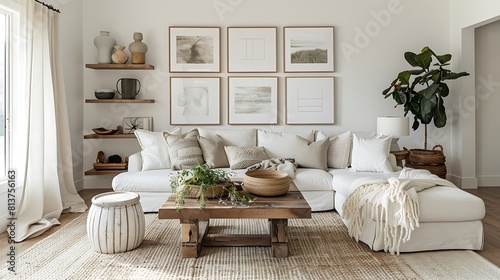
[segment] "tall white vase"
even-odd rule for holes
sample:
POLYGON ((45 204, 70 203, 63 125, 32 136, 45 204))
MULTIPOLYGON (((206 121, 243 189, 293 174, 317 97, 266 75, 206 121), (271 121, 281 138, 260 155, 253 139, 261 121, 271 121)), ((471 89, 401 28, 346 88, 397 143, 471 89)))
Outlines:
POLYGON ((145 64, 145 53, 147 52, 148 48, 146 44, 142 42, 143 38, 143 34, 139 32, 135 32, 133 36, 134 42, 133 42, 129 44, 129 50, 131 53, 131 63, 134 64, 145 64))
POLYGON ((100 31, 100 35, 94 38, 94 45, 96 46, 98 53, 98 63, 101 64, 107 64, 112 63, 112 59, 111 57, 114 45, 116 44, 116 40, 112 37, 110 36, 108 31, 100 31))

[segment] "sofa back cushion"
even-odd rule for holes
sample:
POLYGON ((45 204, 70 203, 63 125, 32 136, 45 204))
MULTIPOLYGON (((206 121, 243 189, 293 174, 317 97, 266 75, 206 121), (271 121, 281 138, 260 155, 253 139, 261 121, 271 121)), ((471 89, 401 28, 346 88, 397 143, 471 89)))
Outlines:
POLYGON ((178 135, 174 135, 164 131, 164 137, 167 144, 170 157, 172 163, 171 166, 173 170, 176 170, 190 168, 198 164, 204 164, 203 155, 201 149, 199 145, 197 137, 199 136, 197 130, 193 128, 184 138, 178 135))
POLYGON ((392 137, 374 138, 360 138, 354 134, 353 139, 352 158, 351 169, 359 172, 377 172, 382 173, 393 172, 393 168, 391 165, 389 158, 389 154, 392 137))
POLYGON ((312 130, 301 132, 275 132, 258 129, 257 132, 257 146, 265 147, 265 151, 269 158, 295 158, 297 149, 299 148, 299 143, 297 139, 297 135, 310 142, 314 142, 314 131, 312 130))
POLYGON ((221 129, 200 127, 199 126, 198 131, 200 136, 213 140, 217 134, 222 140, 223 146, 256 146, 257 144, 256 129, 221 129))
POLYGON ((350 131, 344 132, 334 136, 328 137, 323 131, 319 131, 316 137, 316 141, 328 139, 329 144, 327 154, 327 164, 329 168, 343 169, 349 166, 349 162, 350 154, 352 143, 352 137, 350 131))
POLYGON ((306 168, 310 168, 319 169, 327 171, 328 170, 327 161, 327 151, 329 146, 329 142, 327 138, 314 142, 312 142, 299 136, 296 136, 298 144, 298 147, 296 151, 295 161, 299 167, 306 168))
MULTIPOLYGON (((139 129, 134 131, 134 135, 135 134, 141 147, 142 166, 142 170, 165 169, 171 168, 171 163, 167 145, 166 144, 163 136, 163 132, 153 132, 139 129)), ((181 136, 182 132, 181 127, 176 127, 168 132, 169 134, 181 136)))

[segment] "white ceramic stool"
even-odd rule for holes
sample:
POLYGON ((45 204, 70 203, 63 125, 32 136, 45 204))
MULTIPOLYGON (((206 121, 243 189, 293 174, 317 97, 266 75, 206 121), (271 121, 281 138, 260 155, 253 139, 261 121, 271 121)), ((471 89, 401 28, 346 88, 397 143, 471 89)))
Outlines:
POLYGON ((87 220, 87 234, 92 247, 97 252, 110 254, 124 252, 137 248, 143 242, 145 231, 145 219, 142 207, 139 201, 140 197, 137 193, 129 192, 109 192, 93 196, 87 220))

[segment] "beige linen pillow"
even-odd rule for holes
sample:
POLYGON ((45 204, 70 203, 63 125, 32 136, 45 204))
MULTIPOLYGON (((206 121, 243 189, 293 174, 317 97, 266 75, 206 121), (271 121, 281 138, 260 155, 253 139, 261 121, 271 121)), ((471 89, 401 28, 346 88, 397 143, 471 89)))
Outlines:
POLYGON ((231 169, 241 169, 246 168, 254 164, 259 163, 268 158, 263 147, 248 146, 244 147, 230 146, 226 146, 224 147, 229 163, 231 169))
POLYGON ((204 164, 203 155, 197 139, 198 133, 196 129, 194 129, 187 133, 186 137, 184 139, 182 136, 171 134, 168 132, 163 132, 164 138, 167 144, 171 162, 172 164, 172 169, 175 170, 190 168, 198 164, 204 164))
POLYGON ((222 143, 222 139, 219 135, 215 135, 213 139, 209 139, 198 135, 198 140, 203 156, 205 162, 209 168, 218 168, 229 167, 229 165, 224 148, 222 143))
POLYGON ((329 145, 328 138, 315 142, 311 142, 299 136, 296 136, 297 138, 299 148, 297 150, 295 160, 299 167, 306 168, 312 168, 324 170, 328 170, 327 161, 327 152, 329 145))
POLYGON ((317 140, 329 139, 329 145, 327 155, 327 164, 329 168, 343 169, 349 166, 349 160, 352 141, 350 131, 345 132, 333 137, 328 137, 324 132, 320 131, 317 136, 317 140))

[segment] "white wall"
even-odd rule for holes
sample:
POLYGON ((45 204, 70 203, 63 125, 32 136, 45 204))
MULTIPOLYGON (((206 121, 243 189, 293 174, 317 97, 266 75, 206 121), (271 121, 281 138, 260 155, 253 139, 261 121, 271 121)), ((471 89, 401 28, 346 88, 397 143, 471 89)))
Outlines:
MULTIPOLYGON (((263 127, 272 130, 293 130, 316 129, 341 130, 376 130, 376 116, 387 115, 402 115, 402 108, 394 109, 392 100, 385 100, 381 93, 401 70, 409 68, 403 57, 404 52, 409 50, 417 52, 427 44, 439 53, 450 52, 450 29, 449 2, 425 0, 418 1, 398 0, 349 1, 314 0, 310 1, 294 0, 277 0, 273 1, 257 0, 179 0, 175 1, 155 0, 148 1, 116 0, 103 1, 87 0, 83 2, 83 63, 97 63, 97 53, 92 40, 103 30, 110 31, 119 44, 127 46, 132 40, 132 32, 143 32, 144 42, 148 45, 147 62, 155 65, 155 71, 100 71, 89 69, 84 70, 83 98, 93 98, 93 89, 98 88, 113 88, 117 79, 121 77, 136 77, 143 82, 144 89, 138 98, 155 98, 156 103, 126 106, 121 105, 91 104, 84 105, 84 129, 88 134, 93 127, 116 127, 125 116, 150 116, 154 118, 154 131, 169 129, 169 111, 168 30, 168 26, 222 26, 222 72, 218 74, 193 74, 188 76, 222 76, 222 97, 221 114, 223 126, 227 126, 226 53, 226 26, 278 26, 278 43, 279 73, 262 75, 280 76, 279 111, 280 125, 263 127), (282 65, 282 26, 319 26, 335 26, 335 73, 331 73, 335 78, 335 126, 287 126, 283 124, 284 106, 284 77, 282 65)), ((108 155, 116 153, 125 156, 140 149, 135 139, 127 140, 85 140, 82 151, 84 155, 84 169, 90 169, 98 151, 102 150, 108 155)), ((423 144, 423 131, 419 130, 400 140, 401 147, 421 148, 423 144)), ((111 176, 85 176, 85 188, 108 187, 111 176)), ((438 143, 448 148, 451 143, 450 137, 429 139, 431 146, 438 143)), ((285 76, 309 75, 331 76, 328 74, 289 74, 285 76)), ((439 130, 445 134, 449 134, 449 127, 439 130)), ((81 137, 81 133, 73 138, 81 137)))
MULTIPOLYGON (((451 160, 450 164, 452 181, 464 188, 476 188, 478 185, 476 167, 477 158, 476 151, 476 112, 481 109, 476 106, 476 90, 479 85, 475 65, 475 29, 481 26, 494 21, 498 19, 500 15, 500 2, 492 0, 483 0, 475 1, 460 0, 456 1, 450 1, 451 5, 450 27, 452 54, 460 58, 453 64, 457 69, 466 70, 471 74, 471 77, 463 79, 452 87, 453 93, 453 99, 452 142, 451 160)), ((500 185, 500 181, 496 181, 497 186, 500 185)))

